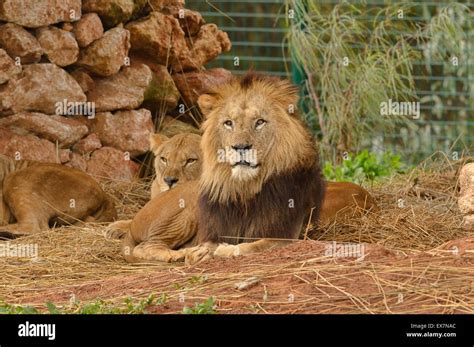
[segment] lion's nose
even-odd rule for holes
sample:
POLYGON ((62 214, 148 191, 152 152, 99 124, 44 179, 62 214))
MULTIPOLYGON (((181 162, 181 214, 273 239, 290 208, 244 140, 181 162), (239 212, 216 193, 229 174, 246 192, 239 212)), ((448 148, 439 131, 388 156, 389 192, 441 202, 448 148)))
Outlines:
POLYGON ((253 147, 252 146, 251 144, 236 144, 238 145, 233 145, 232 148, 237 151, 240 151, 249 150, 253 147))
POLYGON ((170 188, 180 180, 176 177, 172 176, 165 176, 164 179, 164 181, 170 188))

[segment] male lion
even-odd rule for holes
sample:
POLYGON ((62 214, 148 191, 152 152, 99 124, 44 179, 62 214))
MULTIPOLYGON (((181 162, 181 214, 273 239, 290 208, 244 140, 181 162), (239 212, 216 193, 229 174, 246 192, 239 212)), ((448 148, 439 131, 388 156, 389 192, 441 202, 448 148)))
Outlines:
POLYGON ((79 170, 52 163, 44 163, 22 160, 15 160, 0 154, 0 235, 9 238, 21 236, 48 229, 50 225, 59 224, 73 224, 79 221, 94 222, 111 222, 117 217, 113 201, 109 198, 93 178, 79 170))
POLYGON ((293 111, 298 100, 297 89, 288 82, 257 74, 250 74, 221 87, 212 95, 202 95, 197 102, 207 118, 202 127, 204 131, 201 143, 203 154, 203 170, 200 180, 200 184, 189 182, 161 194, 147 204, 134 219, 124 241, 124 253, 128 261, 147 260, 159 260, 170 261, 179 260, 186 256, 186 260, 191 263, 211 255, 226 256, 251 253, 270 247, 282 245, 291 240, 297 239, 308 216, 317 221, 324 193, 324 187, 314 141, 304 124, 293 111), (187 249, 175 250, 193 238, 197 231, 196 240, 201 246, 187 249), (157 211, 160 216, 151 216, 151 210, 157 211), (182 240, 176 241, 177 233, 182 234, 182 240), (217 248, 219 243, 227 242, 217 248))
POLYGON ((201 144, 203 152, 203 171, 201 176, 198 206, 198 226, 197 241, 201 246, 188 254, 188 261, 192 263, 210 255, 227 256, 248 254, 284 244, 299 237, 304 223, 310 215, 314 221, 318 221, 325 188, 321 173, 316 146, 310 132, 295 111, 298 100, 298 89, 287 81, 250 72, 242 78, 222 87, 212 95, 202 95, 197 102, 206 116, 201 144))

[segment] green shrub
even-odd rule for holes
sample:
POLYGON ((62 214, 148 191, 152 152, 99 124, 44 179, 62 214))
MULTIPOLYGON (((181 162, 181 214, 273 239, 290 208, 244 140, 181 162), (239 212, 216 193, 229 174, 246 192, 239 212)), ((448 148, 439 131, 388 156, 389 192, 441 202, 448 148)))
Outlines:
POLYGON ((323 172, 326 179, 330 181, 348 181, 360 184, 366 181, 372 182, 380 178, 387 177, 395 173, 401 173, 406 171, 407 167, 402 163, 399 155, 395 155, 389 152, 388 152, 380 156, 378 156, 365 150, 354 156, 349 153, 340 165, 334 165, 330 162, 326 162, 323 168, 323 172))
POLYGON ((196 303, 194 307, 184 307, 183 310, 183 314, 213 314, 217 313, 214 307, 215 303, 215 299, 213 297, 209 297, 204 303, 196 303))

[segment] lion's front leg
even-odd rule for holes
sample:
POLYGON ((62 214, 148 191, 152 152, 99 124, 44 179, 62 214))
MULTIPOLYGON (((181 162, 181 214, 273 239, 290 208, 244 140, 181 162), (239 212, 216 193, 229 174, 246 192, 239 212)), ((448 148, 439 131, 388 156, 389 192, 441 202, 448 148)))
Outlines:
POLYGON ((207 242, 197 246, 184 249, 182 250, 186 253, 185 258, 185 263, 188 265, 192 265, 197 263, 203 261, 211 259, 214 252, 219 245, 211 242, 207 242))
POLYGON ((144 242, 133 248, 132 253, 135 262, 146 261, 151 261, 168 262, 166 263, 184 261, 186 253, 185 250, 173 250, 169 248, 165 245, 159 244, 155 244, 148 242, 144 242))
POLYGON ((268 249, 284 247, 293 241, 278 240, 266 239, 262 239, 254 242, 237 244, 238 245, 221 244, 216 248, 213 254, 214 256, 219 257, 228 258, 236 256, 245 255, 251 254, 263 251, 268 249))

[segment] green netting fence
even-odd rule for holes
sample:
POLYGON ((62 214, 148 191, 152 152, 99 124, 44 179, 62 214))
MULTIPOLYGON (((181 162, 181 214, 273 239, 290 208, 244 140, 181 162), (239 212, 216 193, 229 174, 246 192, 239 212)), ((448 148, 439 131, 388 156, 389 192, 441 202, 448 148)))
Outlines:
MULTIPOLYGON (((416 93, 420 102, 421 118, 413 121, 416 126, 411 128, 401 127, 390 133, 367 134, 371 141, 365 146, 374 151, 391 151, 401 154, 405 160, 414 163, 437 151, 441 151, 452 157, 473 153, 474 132, 474 5, 470 0, 456 1, 468 6, 471 13, 470 19, 465 26, 465 40, 458 64, 454 69, 450 61, 436 61, 431 58, 429 50, 424 47, 417 47, 422 53, 422 58, 414 62, 414 74, 416 93)), ((207 65, 207 67, 223 67, 230 70, 235 74, 244 74, 249 68, 269 74, 291 78, 297 83, 304 79, 296 65, 292 63, 287 40, 288 24, 287 11, 284 0, 187 0, 187 8, 199 11, 208 22, 215 23, 223 30, 227 32, 233 44, 233 49, 207 65)), ((428 21, 439 9, 455 1, 442 0, 440 1, 411 1, 415 4, 414 11, 405 19, 421 24, 428 21)), ((393 4, 398 2, 387 0, 348 1, 355 6, 381 7, 385 4, 393 4)), ((316 1, 322 12, 329 11, 342 1, 332 0, 300 0, 304 1, 316 1)), ((368 16, 359 16, 359 20, 374 20, 368 16)), ((407 2, 400 0, 400 5, 407 2)))

